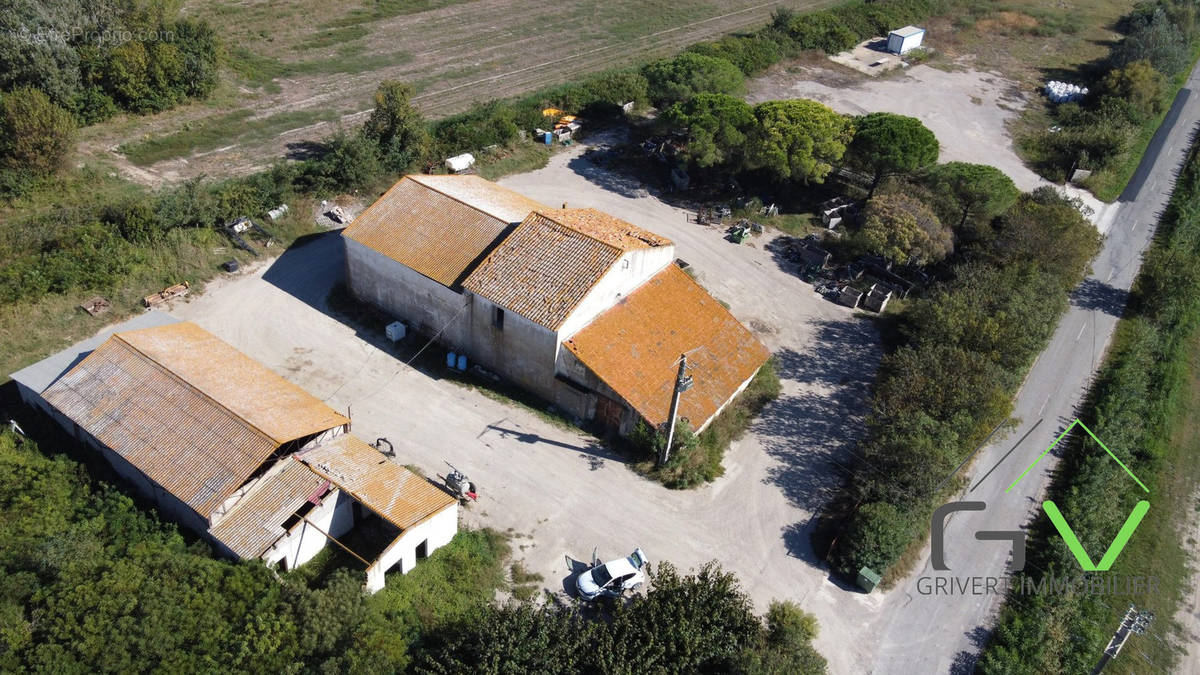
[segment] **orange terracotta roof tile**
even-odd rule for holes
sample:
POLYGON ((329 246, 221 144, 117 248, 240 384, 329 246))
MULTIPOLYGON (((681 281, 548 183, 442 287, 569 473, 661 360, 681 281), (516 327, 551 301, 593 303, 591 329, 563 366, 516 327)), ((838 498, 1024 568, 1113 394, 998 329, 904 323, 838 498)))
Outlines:
POLYGON ((558 222, 547 214, 553 211, 539 211, 530 214, 462 283, 465 288, 504 308, 552 330, 557 330, 588 292, 624 253, 622 249, 558 222))
POLYGON ((348 423, 348 419, 193 323, 183 322, 115 334, 42 393, 50 404, 202 516, 207 517, 284 443, 348 423))
POLYGON ((541 210, 540 213, 558 223, 625 251, 673 245, 669 239, 638 227, 624 220, 592 208, 573 208, 569 209, 541 210))
POLYGON ((755 336, 681 269, 673 263, 564 343, 578 359, 652 425, 658 426, 667 420, 671 395, 681 353, 688 353, 689 372, 695 385, 681 396, 679 414, 699 429, 732 397, 735 392, 769 358, 769 351, 755 336))
POLYGON ((473 175, 410 175, 403 178, 344 230, 343 236, 366 246, 448 287, 455 287, 469 273, 475 262, 491 249, 502 236, 532 211, 544 207, 534 200, 473 175))
POLYGON ((344 434, 295 455, 297 461, 303 462, 315 474, 329 481, 371 510, 402 530, 409 528, 455 503, 455 498, 427 480, 388 458, 366 443, 350 434, 344 434))

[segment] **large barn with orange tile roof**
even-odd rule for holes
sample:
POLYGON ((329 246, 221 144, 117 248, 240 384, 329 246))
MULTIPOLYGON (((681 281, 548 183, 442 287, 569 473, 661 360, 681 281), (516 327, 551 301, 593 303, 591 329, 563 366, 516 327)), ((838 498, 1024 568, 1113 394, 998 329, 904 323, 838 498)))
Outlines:
POLYGON ((625 435, 642 418, 658 426, 669 398, 673 371, 663 378, 661 372, 684 351, 698 351, 693 369, 702 385, 686 398, 683 409, 695 428, 702 427, 743 388, 768 356, 766 348, 726 310, 674 264, 675 246, 669 239, 593 208, 549 208, 476 176, 406 176, 345 230, 348 286, 356 297, 375 305, 424 336, 433 336, 449 349, 531 391, 578 420, 597 420, 625 435), (653 310, 658 303, 669 303, 670 311, 653 310), (638 321, 647 321, 639 333, 630 328, 638 321), (660 402, 650 400, 664 387, 660 402))

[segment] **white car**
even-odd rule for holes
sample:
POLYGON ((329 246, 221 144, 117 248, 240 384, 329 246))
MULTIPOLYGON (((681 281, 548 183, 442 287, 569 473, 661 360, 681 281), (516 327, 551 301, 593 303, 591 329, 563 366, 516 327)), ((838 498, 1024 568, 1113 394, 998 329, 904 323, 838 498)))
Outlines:
POLYGON ((644 552, 639 547, 629 556, 601 564, 596 560, 590 568, 580 573, 577 579, 577 590, 584 599, 591 600, 603 595, 617 596, 642 585, 645 581, 645 573, 648 560, 644 552))

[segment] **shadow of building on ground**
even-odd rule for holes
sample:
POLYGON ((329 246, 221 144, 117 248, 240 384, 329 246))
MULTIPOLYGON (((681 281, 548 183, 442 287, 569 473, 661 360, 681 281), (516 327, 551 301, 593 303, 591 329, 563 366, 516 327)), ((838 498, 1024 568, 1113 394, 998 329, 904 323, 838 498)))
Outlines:
MULTIPOLYGON (((867 320, 849 317, 843 320, 822 320, 804 353, 786 349, 777 352, 781 380, 785 382, 785 393, 766 407, 752 428, 760 438, 767 454, 779 462, 769 470, 764 482, 779 489, 792 504, 812 514, 818 513, 837 492, 852 465, 854 445, 862 434, 868 391, 879 362, 878 337, 873 324, 867 320), (797 383, 805 386, 803 391, 792 391, 797 383)), ((787 526, 782 533, 789 554, 819 566, 824 563, 815 556, 809 535, 816 522, 811 520, 787 526)))

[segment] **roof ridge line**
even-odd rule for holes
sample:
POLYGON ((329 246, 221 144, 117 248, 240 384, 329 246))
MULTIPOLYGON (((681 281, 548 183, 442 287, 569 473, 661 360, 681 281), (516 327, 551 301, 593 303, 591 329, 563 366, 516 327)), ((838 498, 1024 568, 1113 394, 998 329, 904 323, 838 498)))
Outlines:
MULTIPOLYGON (((623 255, 628 252, 618 246, 612 244, 568 224, 560 221, 541 211, 535 210, 534 212, 561 227, 583 236, 611 249, 619 254, 623 255)), ((566 209, 557 209, 560 210, 568 210, 566 209)))
POLYGON ((266 439, 278 445, 282 444, 255 424, 226 406, 167 367, 151 356, 123 338, 121 333, 114 333, 111 337, 118 339, 121 343, 143 357, 157 368, 218 407, 245 424, 266 439))
MULTIPOLYGON (((487 212, 472 204, 424 182, 413 176, 423 176, 423 174, 407 174, 402 177, 401 183, 405 179, 409 179, 424 187, 472 209, 484 215, 505 222, 509 222, 504 219, 487 212)), ((496 183, 480 178, 491 185, 514 193, 535 203, 541 203, 502 186, 496 183)), ((453 174, 442 174, 448 176, 453 174)), ((464 176, 454 176, 457 177, 466 177, 464 176)), ((536 210, 530 211, 535 213, 536 210)))

